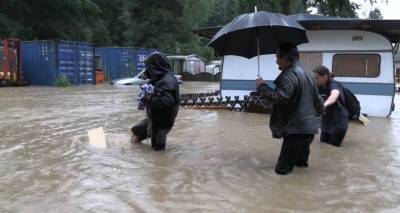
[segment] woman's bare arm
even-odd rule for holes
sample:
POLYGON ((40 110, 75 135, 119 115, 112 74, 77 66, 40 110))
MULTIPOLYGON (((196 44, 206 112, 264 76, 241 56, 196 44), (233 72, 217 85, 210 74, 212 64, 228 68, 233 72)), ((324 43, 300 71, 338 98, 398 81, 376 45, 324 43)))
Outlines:
POLYGON ((336 89, 335 89, 331 91, 330 95, 326 101, 325 100, 324 106, 325 108, 335 103, 337 100, 340 94, 340 91, 336 89))

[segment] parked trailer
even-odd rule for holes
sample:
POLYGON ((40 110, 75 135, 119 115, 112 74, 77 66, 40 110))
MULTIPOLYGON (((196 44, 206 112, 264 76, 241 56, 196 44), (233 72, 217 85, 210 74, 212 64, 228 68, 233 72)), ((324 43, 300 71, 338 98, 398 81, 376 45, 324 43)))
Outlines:
POLYGON ((54 86, 58 78, 65 76, 72 85, 90 85, 95 83, 94 74, 94 48, 92 44, 84 42, 49 40, 44 40, 42 41, 26 41, 22 42, 24 75, 27 81, 33 85, 54 86))
MULTIPOLYGON (((352 90, 360 101, 362 112, 372 116, 390 116, 392 109, 393 99, 395 92, 393 75, 394 71, 392 47, 391 43, 384 37, 371 32, 359 31, 313 31, 307 32, 310 43, 304 44, 299 46, 301 62, 304 68, 309 71, 319 65, 323 65, 329 68, 336 75, 335 79, 343 83, 344 86, 352 90), (355 36, 363 39, 354 41, 355 36)), ((255 80, 257 76, 257 59, 255 58, 249 60, 241 57, 233 56, 225 56, 223 63, 223 69, 221 85, 221 92, 222 96, 240 96, 249 95, 250 91, 255 91, 255 80)), ((280 72, 275 62, 276 60, 274 55, 262 55, 260 62, 261 71, 260 75, 272 85, 272 81, 278 76, 280 72)))
POLYGON ((95 53, 96 57, 99 62, 99 66, 105 73, 105 80, 110 81, 123 78, 131 77, 139 73, 143 69, 145 68, 144 61, 147 56, 153 52, 157 50, 153 49, 144 48, 126 47, 101 47, 99 48, 95 48, 95 53))
MULTIPOLYGON (((307 35, 310 42, 299 46, 301 64, 306 70, 310 71, 320 64, 327 67, 336 75, 336 79, 355 93, 361 104, 361 112, 371 116, 385 117, 390 115, 394 108, 395 83, 394 72, 394 44, 399 42, 400 34, 400 20, 367 20, 334 18, 309 15, 293 15, 307 30, 307 35)), ((239 96, 241 100, 252 91, 256 91, 255 80, 257 76, 257 57, 250 59, 228 55, 223 58, 222 79, 220 85, 222 97, 229 96, 239 96)), ((280 73, 276 64, 275 55, 262 55, 260 59, 260 75, 273 87, 273 82, 280 73)), ((216 28, 201 29, 194 32, 202 36, 210 38, 220 29, 216 28)))

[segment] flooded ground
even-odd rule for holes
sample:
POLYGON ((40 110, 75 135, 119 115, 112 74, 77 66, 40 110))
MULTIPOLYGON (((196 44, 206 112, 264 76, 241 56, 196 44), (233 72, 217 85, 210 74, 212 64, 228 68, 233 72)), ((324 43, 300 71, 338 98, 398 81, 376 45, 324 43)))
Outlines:
MULTIPOLYGON (((136 109, 137 87, 120 87, 102 86, 86 88, 0 88, 0 212, 215 212, 400 212, 400 112, 396 111, 391 118, 372 118, 369 126, 365 127, 358 124, 352 124, 342 147, 337 148, 323 144, 316 138, 311 148, 310 168, 302 169, 296 168, 290 176, 278 176, 273 171, 280 148, 281 142, 272 138, 267 126, 267 116, 236 112, 181 109, 175 128, 170 132, 166 152, 152 152, 147 141, 142 145, 131 145, 129 128, 145 115, 136 109), (87 131, 97 127, 104 127, 109 148, 103 150, 97 150, 88 145, 87 131)), ((181 92, 208 92, 218 88, 218 84, 185 83, 181 92)))

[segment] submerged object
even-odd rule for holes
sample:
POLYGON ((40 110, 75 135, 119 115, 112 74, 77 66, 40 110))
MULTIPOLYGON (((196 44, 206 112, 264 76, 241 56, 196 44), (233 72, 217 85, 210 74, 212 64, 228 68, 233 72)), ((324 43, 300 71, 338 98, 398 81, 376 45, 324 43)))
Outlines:
POLYGON ((359 118, 358 118, 361 123, 365 126, 369 124, 368 123, 371 121, 368 119, 367 118, 367 117, 362 114, 360 114, 359 118))
POLYGON ((101 127, 99 128, 93 129, 88 131, 89 143, 92 147, 99 149, 103 149, 107 148, 107 145, 103 128, 101 127))

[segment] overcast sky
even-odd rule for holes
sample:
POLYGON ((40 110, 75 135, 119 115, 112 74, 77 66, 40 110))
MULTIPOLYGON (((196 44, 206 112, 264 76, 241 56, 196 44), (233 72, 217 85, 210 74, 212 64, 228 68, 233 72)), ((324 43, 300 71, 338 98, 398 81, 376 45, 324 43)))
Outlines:
POLYGON ((388 4, 384 1, 383 3, 382 0, 378 0, 378 3, 377 3, 372 6, 370 5, 369 0, 365 1, 366 0, 351 0, 351 1, 361 5, 361 8, 357 11, 359 15, 360 18, 364 18, 368 17, 369 13, 369 11, 375 9, 373 8, 377 8, 380 9, 385 20, 386 19, 400 19, 400 0, 388 0, 388 4))

